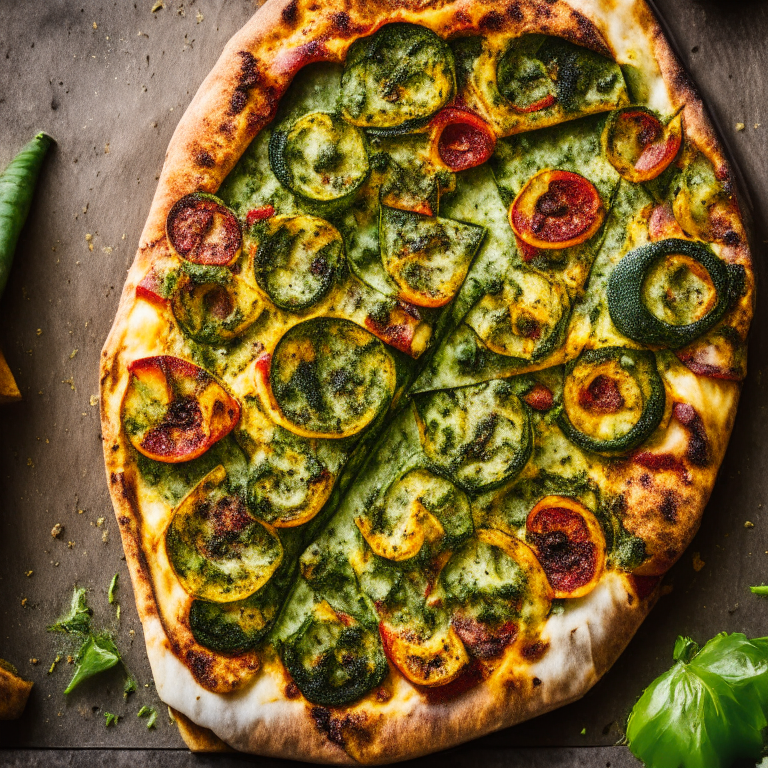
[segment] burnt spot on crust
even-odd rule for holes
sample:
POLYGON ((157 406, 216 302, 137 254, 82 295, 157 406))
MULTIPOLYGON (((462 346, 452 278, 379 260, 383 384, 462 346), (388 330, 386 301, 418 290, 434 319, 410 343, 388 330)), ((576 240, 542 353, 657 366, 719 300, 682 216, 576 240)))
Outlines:
POLYGON ((385 703, 392 699, 392 694, 390 690, 382 686, 376 690, 374 694, 374 698, 381 703, 385 703))
POLYGON ((520 7, 520 3, 517 1, 510 4, 507 9, 507 14, 513 21, 518 22, 522 22, 524 19, 524 15, 520 7))
POLYGON ((237 88, 233 93, 230 102, 229 113, 234 116, 242 112, 246 105, 248 100, 248 94, 247 89, 237 88))
POLYGON ((491 31, 493 32, 502 30, 504 26, 504 19, 501 13, 494 11, 490 11, 481 18, 479 24, 479 29, 482 31, 491 31))
POLYGON ((531 644, 527 645, 522 648, 521 654, 528 662, 534 662, 541 659, 549 648, 549 643, 541 640, 539 640, 531 644))
POLYGON ((343 11, 332 14, 331 19, 331 23, 334 29, 342 32, 346 32, 349 30, 350 22, 350 18, 348 13, 343 11))
POLYGON ((348 738, 352 737, 358 740, 366 741, 370 740, 370 735, 365 726, 365 716, 361 714, 348 714, 342 717, 334 717, 328 708, 316 706, 309 711, 318 730, 322 733, 333 743, 343 748, 348 738))
POLYGON ((120 526, 125 527, 129 525, 130 524, 130 520, 131 519, 126 516, 121 516, 118 518, 118 522, 120 526))
POLYGON ((241 70, 239 76, 239 87, 249 89, 257 85, 260 79, 260 75, 255 57, 249 51, 241 51, 237 53, 241 58, 241 70))
POLYGON ((294 699, 298 698, 301 694, 299 689, 295 682, 291 681, 285 686, 284 693, 287 699, 294 699))
POLYGON ((541 685, 543 683, 542 682, 538 677, 534 677, 532 681, 533 687, 537 687, 541 685))
POLYGON ((700 416, 690 404, 678 402, 674 404, 673 413, 675 418, 688 432, 688 444, 686 452, 686 457, 694 466, 705 467, 711 462, 708 440, 703 422, 700 416))
POLYGON ((213 671, 213 659, 211 654, 205 653, 195 650, 187 650, 185 657, 185 662, 195 678, 202 686, 208 689, 214 688, 217 682, 213 671))
POLYGON ((660 507, 661 516, 668 522, 673 523, 677 522, 677 512, 679 501, 679 496, 674 490, 668 490, 664 492, 660 507))
POLYGON ((194 159, 197 166, 203 168, 212 168, 216 166, 215 160, 211 154, 204 150, 202 150, 196 154, 194 159))
POLYGON ((289 25, 294 25, 298 16, 298 0, 291 0, 282 11, 281 15, 284 22, 289 25))
POLYGON ((221 123, 219 127, 219 132, 226 136, 230 139, 233 135, 234 131, 234 124, 228 120, 221 123))

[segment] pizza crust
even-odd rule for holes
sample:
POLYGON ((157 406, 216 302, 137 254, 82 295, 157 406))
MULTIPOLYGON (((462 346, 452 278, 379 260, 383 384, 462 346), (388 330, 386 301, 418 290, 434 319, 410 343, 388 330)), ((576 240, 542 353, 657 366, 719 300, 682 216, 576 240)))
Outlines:
MULTIPOLYGON (((519 670, 506 662, 487 680, 448 704, 429 703, 397 674, 389 702, 364 701, 336 713, 286 696, 286 676, 277 660, 266 658, 263 672, 242 689, 226 683, 226 665, 203 653, 197 667, 183 663, 184 649, 158 608, 157 583, 142 547, 144 518, 120 421, 120 404, 128 381, 126 362, 136 357, 164 353, 165 331, 151 312, 136 308, 135 288, 152 264, 169 256, 164 227, 169 208, 181 196, 199 190, 214 193, 258 132, 270 121, 294 74, 304 65, 319 60, 342 61, 352 41, 396 20, 420 23, 445 36, 471 32, 532 31, 555 34, 637 66, 652 84, 648 103, 663 112, 684 104, 685 132, 731 186, 734 180, 697 92, 666 41, 655 17, 642 0, 573 0, 570 7, 561 1, 513 0, 509 2, 392 0, 384 2, 330 0, 319 6, 311 0, 269 0, 227 45, 215 67, 204 81, 174 133, 136 257, 125 284, 115 322, 102 354, 101 412, 107 476, 133 584, 153 673, 161 698, 180 713, 180 731, 192 749, 211 750, 223 741, 235 748, 264 755, 338 764, 393 762, 439 750, 538 715, 581 697, 612 665, 650 609, 658 593, 641 598, 631 577, 610 573, 589 596, 570 603, 568 611, 549 619, 543 633, 550 646, 540 661, 519 670)), ((676 524, 662 526, 653 494, 638 494, 634 517, 646 524, 643 535, 660 543, 645 573, 662 573, 678 558, 696 531, 730 435, 738 399, 739 383, 698 378, 681 372, 679 385, 695 396, 711 448, 707 464, 697 467, 676 524), (661 550, 671 536, 676 546, 661 550)), ((742 228, 739 242, 721 248, 723 259, 746 265, 749 282, 742 309, 748 322, 754 295, 749 253, 742 228)), ((672 420, 662 438, 678 451, 684 450, 689 434, 672 420)), ((642 471, 617 470, 616 482, 643 485, 642 471)), ((673 486, 678 480, 661 472, 656 482, 673 486)))

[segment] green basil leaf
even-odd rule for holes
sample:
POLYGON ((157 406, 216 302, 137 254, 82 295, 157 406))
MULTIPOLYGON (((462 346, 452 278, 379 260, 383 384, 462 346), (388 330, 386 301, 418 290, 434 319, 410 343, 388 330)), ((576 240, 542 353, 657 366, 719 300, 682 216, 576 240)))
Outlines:
POLYGON ((70 693, 75 687, 85 680, 118 664, 121 660, 120 653, 109 635, 104 634, 96 637, 90 636, 85 642, 78 653, 77 664, 74 675, 64 692, 66 694, 70 693))

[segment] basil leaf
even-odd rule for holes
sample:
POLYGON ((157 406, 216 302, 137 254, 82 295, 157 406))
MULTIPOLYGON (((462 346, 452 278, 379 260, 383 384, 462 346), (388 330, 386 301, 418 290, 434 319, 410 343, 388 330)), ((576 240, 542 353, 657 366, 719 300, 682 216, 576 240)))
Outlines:
POLYGON ((104 634, 96 637, 90 636, 85 642, 78 653, 77 664, 74 675, 64 692, 66 694, 70 693, 75 687, 85 680, 118 664, 121 660, 120 653, 109 635, 104 634))
POLYGON ((726 768, 739 759, 758 760, 763 748, 762 731, 768 724, 768 638, 750 640, 740 633, 720 633, 701 649, 689 638, 678 638, 674 649, 675 665, 651 684, 642 695, 630 714, 627 730, 628 745, 633 754, 649 768, 726 768))

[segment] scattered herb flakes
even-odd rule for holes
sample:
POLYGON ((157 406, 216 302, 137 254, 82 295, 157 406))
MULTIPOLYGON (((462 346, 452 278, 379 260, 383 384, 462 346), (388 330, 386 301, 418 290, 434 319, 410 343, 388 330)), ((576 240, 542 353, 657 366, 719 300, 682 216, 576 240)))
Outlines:
POLYGON ((759 586, 750 586, 750 590, 753 594, 763 596, 768 596, 768 586, 764 585, 759 586))
POLYGON ((693 552, 692 563, 693 569, 697 572, 701 571, 705 566, 705 562, 701 557, 699 552, 693 552))
POLYGON ((49 675, 53 673, 57 664, 61 659, 61 656, 57 654, 48 671, 49 675))
POLYGON ((85 680, 99 673, 107 670, 117 665, 121 660, 119 652, 110 635, 105 633, 98 636, 89 636, 78 653, 77 664, 74 675, 64 692, 66 694, 70 693, 75 687, 85 680))
POLYGON ((127 699, 129 695, 135 693, 137 689, 137 684, 136 679, 129 675, 124 685, 123 696, 127 699))
POLYGON ((119 623, 120 620, 121 614, 121 607, 119 603, 116 608, 116 619, 119 623))
POLYGON ((155 709, 144 704, 140 709, 136 715, 141 718, 148 717, 147 724, 147 728, 150 729, 155 727, 157 717, 157 713, 155 709))
POLYGON ((90 632, 91 626, 92 609, 87 605, 86 596, 86 589, 75 587, 68 613, 59 618, 56 622, 48 627, 48 631, 70 634, 80 634, 85 635, 90 632))
POLYGON ((119 716, 108 712, 104 713, 106 720, 105 726, 108 727, 115 725, 119 721, 119 716))
POLYGON ((109 586, 108 593, 108 600, 110 604, 114 603, 115 597, 115 592, 117 588, 119 575, 117 572, 113 577, 109 586))
POLYGON ((581 737, 586 735, 586 728, 582 728, 580 732, 581 737))
POLYGON ((70 359, 74 359, 74 357, 78 354, 79 350, 77 349, 75 349, 70 353, 69 358, 70 359))

